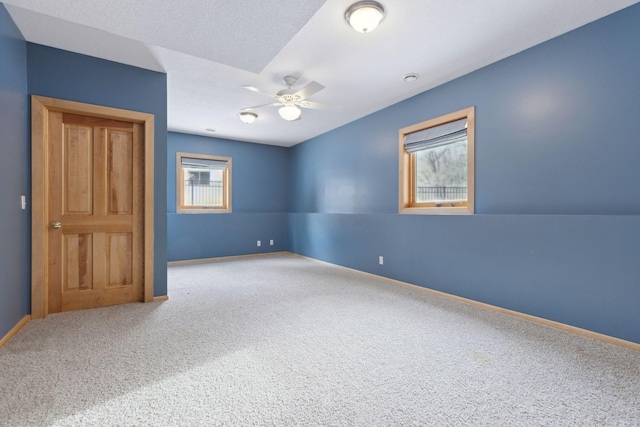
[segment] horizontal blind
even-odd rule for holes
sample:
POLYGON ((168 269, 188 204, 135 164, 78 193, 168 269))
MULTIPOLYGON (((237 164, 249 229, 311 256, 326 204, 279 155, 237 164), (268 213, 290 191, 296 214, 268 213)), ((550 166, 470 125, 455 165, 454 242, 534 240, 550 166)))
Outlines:
POLYGON ((181 157, 181 165, 183 168, 194 169, 217 170, 226 170, 228 166, 228 162, 219 160, 193 158, 181 157))
POLYGON ((467 118, 459 120, 411 133, 406 135, 405 140, 405 149, 408 153, 412 153, 426 149, 438 147, 467 140, 467 118))

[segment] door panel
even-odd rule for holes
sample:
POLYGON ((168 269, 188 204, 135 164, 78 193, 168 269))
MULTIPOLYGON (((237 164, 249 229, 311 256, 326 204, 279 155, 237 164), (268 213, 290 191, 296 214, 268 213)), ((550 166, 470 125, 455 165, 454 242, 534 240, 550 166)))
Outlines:
POLYGON ((118 286, 132 286, 132 244, 131 233, 109 233, 107 239, 107 262, 109 277, 107 285, 111 287, 118 286))
POLYGON ((91 214, 93 205, 92 201, 93 153, 93 128, 70 125, 65 127, 64 167, 65 173, 63 186, 66 190, 64 194, 65 205, 65 214, 91 214))
POLYGON ((50 313, 109 305, 142 300, 144 289, 143 266, 143 211, 142 206, 143 188, 141 184, 144 171, 142 139, 142 126, 130 123, 57 112, 51 112, 49 119, 49 175, 49 224, 60 222, 61 228, 49 227, 48 305, 50 313))
POLYGON ((93 285, 92 276, 93 271, 92 266, 92 253, 93 243, 91 234, 66 234, 64 237, 64 249, 63 256, 65 269, 63 277, 63 292, 70 292, 91 289, 93 285))
POLYGON ((132 214, 132 202, 133 170, 132 166, 133 158, 133 133, 129 132, 115 131, 107 131, 108 138, 107 147, 107 155, 108 187, 109 191, 108 204, 108 212, 111 214, 132 214))

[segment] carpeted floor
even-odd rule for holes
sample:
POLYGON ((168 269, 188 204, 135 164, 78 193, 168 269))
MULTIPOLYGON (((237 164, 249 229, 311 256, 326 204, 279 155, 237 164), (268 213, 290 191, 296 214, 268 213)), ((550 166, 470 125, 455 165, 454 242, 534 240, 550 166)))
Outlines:
POLYGON ((139 425, 176 426, 316 426, 430 426, 640 426, 640 353, 570 334, 294 256, 278 255, 169 268, 169 302, 133 304, 54 315, 28 323, 0 352, 0 426, 116 426, 139 425))

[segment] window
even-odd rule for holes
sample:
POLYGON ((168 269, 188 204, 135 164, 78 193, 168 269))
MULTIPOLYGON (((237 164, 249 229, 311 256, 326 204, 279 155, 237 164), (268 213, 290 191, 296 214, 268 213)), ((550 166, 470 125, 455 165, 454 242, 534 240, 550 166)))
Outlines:
POLYGON ((401 129, 399 137, 400 163, 399 212, 411 214, 473 214, 474 210, 474 106, 444 116, 401 129))
POLYGON ((196 154, 177 153, 177 163, 176 167, 177 173, 176 192, 177 212, 188 213, 216 213, 231 212, 231 158, 196 154))

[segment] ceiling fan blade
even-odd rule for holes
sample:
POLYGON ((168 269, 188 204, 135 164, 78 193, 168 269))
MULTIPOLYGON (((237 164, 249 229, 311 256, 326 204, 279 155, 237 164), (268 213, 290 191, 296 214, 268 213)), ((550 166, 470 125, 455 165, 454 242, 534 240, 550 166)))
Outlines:
POLYGON ((274 103, 266 104, 250 107, 244 108, 239 111, 247 111, 256 109, 264 107, 274 106, 278 106, 283 105, 282 103, 278 102, 274 103))
POLYGON ((314 81, 313 81, 308 84, 299 90, 293 96, 298 95, 303 100, 311 96, 325 88, 324 86, 314 81))
POLYGON ((271 98, 276 98, 276 96, 260 90, 253 86, 247 85, 243 85, 242 87, 248 90, 265 95, 271 98))
POLYGON ((338 109, 341 107, 332 105, 325 104, 309 101, 302 101, 297 104, 301 107, 305 108, 321 110, 328 111, 333 111, 338 109))

